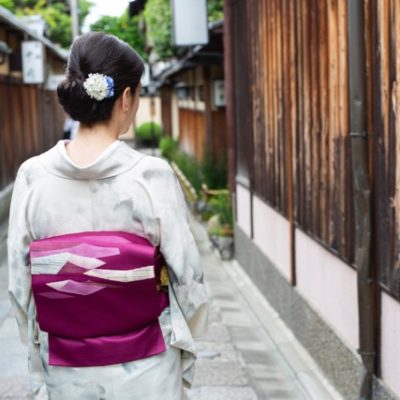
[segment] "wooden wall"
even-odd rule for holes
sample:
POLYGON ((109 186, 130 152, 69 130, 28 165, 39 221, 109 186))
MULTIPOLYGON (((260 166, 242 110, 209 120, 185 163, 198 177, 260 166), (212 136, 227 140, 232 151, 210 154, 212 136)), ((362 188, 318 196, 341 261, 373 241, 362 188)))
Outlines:
POLYGON ((352 203, 350 173, 348 121, 347 18, 346 1, 276 0, 260 1, 251 0, 232 2, 234 46, 233 53, 237 56, 235 86, 237 143, 237 174, 241 178, 244 170, 248 169, 252 191, 287 217, 289 213, 290 198, 293 200, 293 211, 296 224, 309 234, 323 243, 349 262, 353 260, 352 247, 352 203), (248 51, 242 47, 242 37, 247 37, 248 51), (248 165, 248 160, 255 160, 248 165))
POLYGON ((172 103, 171 98, 173 89, 169 86, 165 85, 167 86, 162 87, 160 92, 161 104, 161 109, 162 125, 165 135, 172 137, 172 103))
MULTIPOLYGON (((346 0, 230 0, 232 43, 234 113, 236 179, 325 247, 352 266, 354 261, 354 220, 349 123, 349 62, 348 13, 346 0)), ((365 47, 367 59, 366 87, 367 107, 365 118, 368 127, 369 167, 373 198, 373 250, 381 287, 400 300, 400 2, 396 0, 365 0, 365 47)))
POLYGON ((221 161, 226 160, 227 154, 227 146, 226 123, 226 117, 225 108, 219 108, 211 111, 211 147, 216 160, 221 161))
POLYGON ((198 161, 203 159, 205 147, 205 133, 206 129, 205 124, 205 115, 203 111, 181 108, 179 108, 179 125, 180 135, 179 140, 182 150, 195 156, 198 161))
POLYGON ((19 79, 0 76, 0 190, 13 181, 18 167, 25 159, 42 152, 54 145, 58 139, 62 138, 63 130, 64 113, 58 103, 56 92, 47 90, 31 85, 23 85, 19 79))
POLYGON ((377 229, 376 238, 376 257, 381 287, 400 300, 400 4, 398 0, 367 0, 366 5, 366 13, 368 17, 368 24, 366 29, 369 83, 368 91, 369 95, 368 129, 371 136, 371 148, 374 190, 374 222, 377 229))

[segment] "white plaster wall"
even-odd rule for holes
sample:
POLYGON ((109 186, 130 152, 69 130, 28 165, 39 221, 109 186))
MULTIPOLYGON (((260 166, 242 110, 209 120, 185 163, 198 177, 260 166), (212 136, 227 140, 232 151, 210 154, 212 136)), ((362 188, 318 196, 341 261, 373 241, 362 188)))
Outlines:
MULTIPOLYGON (((140 97, 139 107, 136 116, 135 125, 138 126, 144 123, 151 121, 151 107, 150 105, 152 100, 148 97, 140 97)), ((156 124, 162 125, 161 112, 161 101, 159 97, 154 97, 155 105, 155 114, 153 120, 156 124)))
MULTIPOLYGON (((359 344, 358 333, 358 312, 357 279, 356 271, 349 266, 299 229, 296 229, 295 234, 297 284, 296 288, 305 299, 333 329, 340 338, 355 352, 359 344)), ((289 221, 256 196, 253 196, 253 219, 254 241, 260 249, 273 263, 276 268, 289 280, 290 276, 290 230, 289 221)), ((236 189, 239 226, 250 236, 250 194, 248 190, 238 183, 236 189)), ((397 337, 400 337, 400 306, 399 308, 398 327, 399 331, 397 337)), ((396 373, 400 373, 400 360, 399 369, 396 373)))
POLYGON ((172 123, 172 137, 177 140, 179 139, 179 115, 178 102, 177 97, 175 91, 173 91, 171 97, 171 103, 172 123))
POLYGON ((251 227, 250 223, 251 219, 250 210, 250 194, 249 190, 240 184, 236 184, 236 195, 237 217, 237 224, 243 229, 246 234, 250 237, 251 233, 251 227))
POLYGON ((300 230, 296 229, 296 258, 297 288, 302 295, 310 304, 333 328, 338 335, 349 347, 355 351, 358 347, 359 343, 358 336, 358 309, 357 286, 357 276, 355 271, 345 263, 300 230))
POLYGON ((385 293, 382 293, 382 308, 381 331, 381 348, 382 352, 381 356, 382 366, 382 377, 386 384, 400 397, 400 306, 399 302, 395 300, 385 293))
POLYGON ((256 196, 253 196, 253 218, 254 240, 260 249, 273 263, 278 270, 289 280, 291 275, 290 258, 289 224, 288 220, 281 215, 256 196))

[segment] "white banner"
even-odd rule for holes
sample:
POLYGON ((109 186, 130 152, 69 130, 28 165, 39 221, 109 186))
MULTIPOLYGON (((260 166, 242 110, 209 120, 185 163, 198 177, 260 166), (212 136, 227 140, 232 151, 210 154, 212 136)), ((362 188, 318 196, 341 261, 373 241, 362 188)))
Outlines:
POLYGON ((174 44, 178 46, 204 45, 208 43, 208 27, 207 4, 207 0, 171 0, 173 15, 173 34, 174 44))
POLYGON ((45 77, 45 51, 44 44, 39 41, 22 41, 22 56, 23 78, 23 83, 33 84, 37 84, 44 83, 45 77))

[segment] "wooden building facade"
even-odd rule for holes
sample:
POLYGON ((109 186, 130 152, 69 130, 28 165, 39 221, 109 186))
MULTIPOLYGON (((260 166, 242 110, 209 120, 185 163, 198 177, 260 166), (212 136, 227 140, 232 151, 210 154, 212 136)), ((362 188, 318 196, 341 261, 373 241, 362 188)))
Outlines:
MULTIPOLYGON (((38 35, 7 10, 0 6, 0 40, 4 54, 0 57, 2 61, 0 65, 0 196, 2 202, 8 203, 12 183, 19 165, 27 158, 46 150, 62 137, 65 114, 59 104, 51 77, 63 75, 67 59, 67 52, 57 47, 47 39, 38 35), (21 43, 25 40, 36 40, 42 43, 45 49, 46 79, 45 84, 27 84, 23 82, 22 73, 21 43)), ((0 208, 2 210, 8 208, 5 206, 0 208)), ((0 219, 5 217, 0 215, 0 219)))
POLYGON ((207 151, 216 159, 221 160, 226 154, 226 119, 224 101, 218 98, 217 90, 223 94, 224 77, 223 56, 223 23, 219 22, 209 24, 210 42, 206 45, 191 49, 183 56, 160 74, 157 79, 160 83, 160 89, 163 127, 166 134, 178 139, 182 150, 193 156, 199 161, 203 160, 207 151))
POLYGON ((373 391, 375 397, 384 391, 400 394, 400 345, 397 338, 400 327, 400 12, 400 2, 396 0, 320 0, 225 0, 225 73, 227 89, 227 115, 230 186, 234 194, 236 229, 236 255, 266 296, 346 399, 359 398, 358 370, 363 363, 374 375, 373 379, 363 376, 364 382, 374 382, 373 391), (326 325, 326 336, 316 334, 310 327, 314 320, 326 325), (256 254, 262 253, 264 262, 260 263, 256 254), (341 347, 333 346, 340 339, 341 347), (319 316, 309 317, 314 311, 319 316))

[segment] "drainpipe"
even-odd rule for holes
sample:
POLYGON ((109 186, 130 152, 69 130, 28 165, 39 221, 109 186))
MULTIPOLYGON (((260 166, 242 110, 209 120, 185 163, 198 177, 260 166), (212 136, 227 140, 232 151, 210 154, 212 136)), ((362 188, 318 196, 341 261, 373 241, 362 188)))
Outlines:
POLYGON ((359 347, 358 351, 362 359, 362 366, 359 399, 365 400, 372 399, 374 367, 376 352, 376 298, 375 293, 376 281, 374 277, 373 265, 371 259, 371 191, 368 173, 368 138, 366 130, 366 61, 364 35, 364 0, 348 0, 349 68, 349 76, 351 163, 352 170, 353 198, 355 230, 355 264, 357 268, 358 305, 359 321, 359 347))
POLYGON ((223 25, 224 33, 223 37, 224 51, 224 73, 226 100, 226 105, 225 109, 226 115, 227 154, 228 186, 231 193, 235 221, 237 221, 236 200, 236 184, 235 177, 236 173, 235 158, 235 138, 234 134, 235 130, 234 123, 234 94, 233 90, 234 68, 232 49, 232 39, 232 8, 231 1, 225 0, 224 3, 224 21, 223 25))

